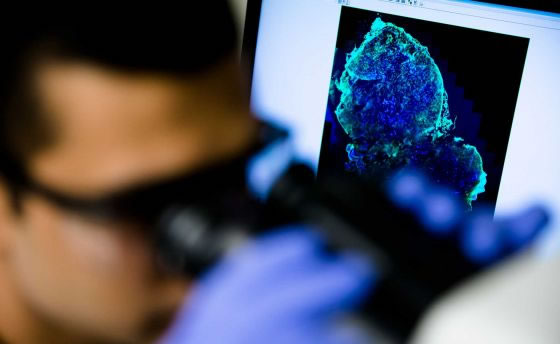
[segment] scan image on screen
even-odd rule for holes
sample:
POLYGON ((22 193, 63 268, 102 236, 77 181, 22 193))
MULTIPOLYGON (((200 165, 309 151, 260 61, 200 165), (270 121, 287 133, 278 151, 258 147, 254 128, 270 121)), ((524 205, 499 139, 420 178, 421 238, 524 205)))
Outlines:
POLYGON ((495 205, 528 47, 529 39, 351 8, 343 6, 340 22, 332 72, 318 173, 331 172, 358 175, 365 178, 372 178, 408 167, 420 169, 438 183, 451 189, 462 199, 469 210, 480 204, 495 205))

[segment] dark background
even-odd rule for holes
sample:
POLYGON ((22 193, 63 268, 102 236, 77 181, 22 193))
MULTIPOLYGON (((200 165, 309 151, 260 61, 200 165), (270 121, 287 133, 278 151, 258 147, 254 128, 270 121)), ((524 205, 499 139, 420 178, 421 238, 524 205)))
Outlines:
MULTIPOLYGON (((383 21, 392 23, 402 28, 429 49, 429 53, 440 69, 448 95, 451 118, 456 117, 456 128, 451 131, 451 135, 463 138, 467 144, 474 145, 482 155, 484 171, 489 174, 485 192, 479 195, 479 201, 472 202, 475 207, 479 202, 495 204, 499 186, 514 113, 529 42, 529 39, 454 26, 347 7, 342 8, 333 73, 336 78, 343 69, 347 53, 362 43, 364 35, 369 32, 374 19, 380 16, 383 21)), ((344 163, 347 159, 345 148, 350 141, 340 126, 334 114, 336 103, 329 100, 319 166, 319 176, 326 171, 337 172, 344 170, 344 163)))

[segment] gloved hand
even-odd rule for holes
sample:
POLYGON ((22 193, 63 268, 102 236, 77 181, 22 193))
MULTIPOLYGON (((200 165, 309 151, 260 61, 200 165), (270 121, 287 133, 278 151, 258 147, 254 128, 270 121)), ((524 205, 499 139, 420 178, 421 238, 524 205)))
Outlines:
POLYGON ((404 170, 394 176, 388 184, 388 194, 395 204, 412 212, 429 232, 440 236, 457 235, 459 242, 464 254, 473 262, 483 264, 491 263, 514 251, 527 247, 549 223, 549 214, 543 206, 533 206, 509 217, 495 218, 492 209, 483 207, 466 213, 464 207, 456 194, 449 190, 434 184, 420 172, 412 170, 404 170))
POLYGON ((256 239, 227 257, 198 281, 171 329, 161 343, 168 344, 276 344, 284 343, 295 344, 354 344, 370 342, 359 329, 340 325, 339 316, 353 309, 368 292, 375 281, 374 268, 359 256, 350 254, 329 254, 324 251, 320 238, 310 230, 299 228, 287 228, 256 239))

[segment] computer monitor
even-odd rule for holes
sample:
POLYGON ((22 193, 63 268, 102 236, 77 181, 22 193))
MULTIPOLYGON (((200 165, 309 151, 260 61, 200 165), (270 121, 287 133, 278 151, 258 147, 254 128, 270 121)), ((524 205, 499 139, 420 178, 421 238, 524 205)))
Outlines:
MULTIPOLYGON (((296 157, 307 162, 320 174, 325 171, 358 174, 367 177, 372 171, 396 169, 409 165, 422 168, 434 179, 456 191, 469 207, 494 206, 497 215, 506 214, 534 202, 543 203, 560 216, 560 15, 555 13, 473 1, 423 0, 249 0, 244 52, 252 71, 251 105, 258 116, 291 129, 296 157)), ((553 221, 551 232, 541 245, 543 253, 560 248, 560 221, 553 221)))

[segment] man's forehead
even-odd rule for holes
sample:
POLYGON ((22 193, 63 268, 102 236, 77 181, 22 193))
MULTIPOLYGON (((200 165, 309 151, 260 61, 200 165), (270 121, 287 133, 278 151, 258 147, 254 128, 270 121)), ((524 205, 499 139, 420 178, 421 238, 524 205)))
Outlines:
POLYGON ((240 110, 217 101, 217 95, 210 92, 201 93, 200 88, 209 87, 206 78, 181 79, 155 75, 125 74, 82 63, 45 64, 36 73, 40 104, 47 117, 53 119, 59 141, 52 147, 39 154, 31 171, 42 181, 48 183, 63 184, 72 188, 94 189, 109 185, 113 187, 145 179, 172 174, 179 170, 204 165, 206 160, 212 158, 213 150, 228 151, 240 143, 248 132, 243 126, 248 124, 249 112, 233 114, 227 112, 240 110), (217 136, 229 140, 230 149, 222 143, 213 142, 217 136), (68 174, 68 170, 73 170, 73 175, 68 174), (232 133, 232 129, 237 129, 238 133, 232 133))
POLYGON ((237 63, 229 59, 207 71, 185 77, 154 73, 128 72, 106 68, 92 63, 76 60, 54 60, 39 64, 35 74, 39 92, 40 102, 45 111, 57 121, 60 126, 73 125, 81 125, 93 129, 106 126, 120 124, 127 128, 136 129, 135 125, 142 125, 148 122, 183 121, 192 121, 192 125, 201 120, 214 120, 221 116, 232 117, 232 112, 245 112, 249 109, 242 88, 237 63))
POLYGON ((94 129, 100 126, 125 122, 127 127, 147 121, 154 121, 167 119, 164 115, 174 114, 179 111, 184 116, 190 102, 197 102, 193 97, 189 82, 175 79, 152 75, 133 75, 121 73, 84 63, 48 63, 37 69, 36 77, 41 105, 47 113, 60 121, 60 125, 86 125, 94 129))

